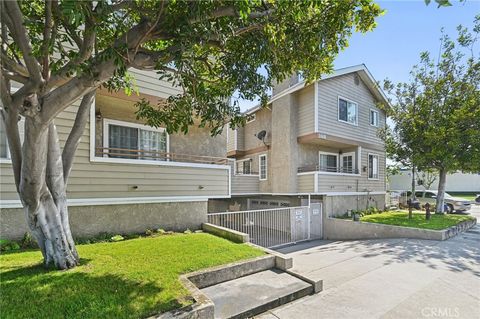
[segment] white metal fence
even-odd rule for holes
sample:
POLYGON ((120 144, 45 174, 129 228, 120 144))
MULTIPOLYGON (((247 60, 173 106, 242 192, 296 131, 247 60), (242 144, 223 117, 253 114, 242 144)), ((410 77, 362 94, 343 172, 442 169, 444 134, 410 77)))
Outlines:
POLYGON ((294 207, 231 212, 214 213, 208 214, 208 222, 220 226, 228 228, 249 234, 251 242, 264 247, 273 247, 310 239, 311 235, 310 229, 311 217, 310 207, 305 206, 294 207))

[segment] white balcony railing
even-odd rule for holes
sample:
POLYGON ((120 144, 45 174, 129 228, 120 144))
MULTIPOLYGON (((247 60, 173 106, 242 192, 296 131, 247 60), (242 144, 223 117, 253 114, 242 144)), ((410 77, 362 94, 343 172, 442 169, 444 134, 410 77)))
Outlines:
POLYGON ((228 164, 228 159, 226 158, 185 154, 172 153, 149 150, 140 150, 120 148, 109 148, 97 147, 95 153, 96 158, 97 157, 118 158, 140 160, 179 162, 194 163, 209 164, 224 165, 228 164))
POLYGON ((313 165, 308 166, 298 167, 298 173, 309 172, 328 172, 335 173, 354 174, 359 174, 359 170, 354 168, 349 167, 325 166, 313 165))

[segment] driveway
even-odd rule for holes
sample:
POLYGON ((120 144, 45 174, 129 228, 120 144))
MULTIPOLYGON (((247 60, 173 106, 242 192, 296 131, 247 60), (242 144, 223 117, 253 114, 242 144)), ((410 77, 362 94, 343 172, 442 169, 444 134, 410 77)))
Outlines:
MULTIPOLYGON (((294 269, 314 279, 323 279, 324 289, 321 293, 301 299, 271 311, 258 317, 263 319, 312 318, 353 318, 357 319, 388 318, 480 318, 480 224, 473 228, 449 240, 440 242, 436 241, 403 239, 340 241, 333 242, 325 241, 312 242, 281 249, 280 251, 294 258, 294 269)), ((474 206, 472 213, 480 221, 480 206, 474 206)))

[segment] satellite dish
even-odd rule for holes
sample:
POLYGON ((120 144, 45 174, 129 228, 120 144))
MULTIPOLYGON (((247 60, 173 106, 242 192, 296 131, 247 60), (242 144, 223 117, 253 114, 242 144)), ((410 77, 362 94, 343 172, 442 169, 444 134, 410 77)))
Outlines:
POLYGON ((260 131, 260 132, 256 134, 256 136, 258 139, 263 141, 264 140, 267 133, 265 130, 264 130, 260 131))

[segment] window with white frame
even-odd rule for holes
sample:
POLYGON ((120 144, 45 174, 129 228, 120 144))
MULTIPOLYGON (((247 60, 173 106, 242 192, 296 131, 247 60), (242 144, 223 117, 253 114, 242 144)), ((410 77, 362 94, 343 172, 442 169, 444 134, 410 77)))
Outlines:
POLYGON ((259 179, 262 180, 267 180, 267 155, 265 154, 261 155, 259 155, 259 179))
MULTIPOLYGON (((10 160, 10 151, 8 145, 8 140, 7 140, 5 124, 3 120, 0 120, 0 159, 6 159, 10 160)), ((24 122, 25 120, 22 116, 20 120, 18 123, 18 128, 20 139, 21 144, 23 144, 24 134, 24 122)))
POLYGON ((340 158, 341 172, 351 174, 355 173, 355 154, 354 152, 351 152, 347 153, 341 154, 340 158))
POLYGON ((371 109, 370 112, 370 125, 378 127, 379 125, 379 112, 375 110, 371 109))
POLYGON ((358 105, 355 103, 351 101, 342 98, 338 98, 338 120, 344 122, 355 125, 357 125, 358 121, 358 105))
POLYGON ((372 154, 368 154, 368 178, 371 179, 378 179, 379 177, 379 159, 378 155, 372 154))
POLYGON ((320 152, 319 155, 319 169, 320 171, 331 172, 337 172, 338 168, 338 154, 332 153, 320 152))
POLYGON ((114 158, 138 159, 153 160, 166 160, 168 151, 168 135, 164 128, 154 128, 144 125, 120 121, 104 119, 104 146, 106 149, 104 155, 114 158))
POLYGON ((251 159, 245 159, 236 162, 236 173, 239 174, 244 175, 248 175, 252 174, 251 169, 251 159))

